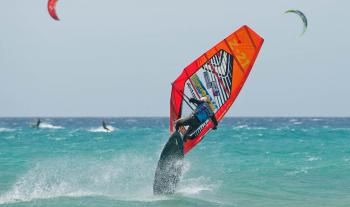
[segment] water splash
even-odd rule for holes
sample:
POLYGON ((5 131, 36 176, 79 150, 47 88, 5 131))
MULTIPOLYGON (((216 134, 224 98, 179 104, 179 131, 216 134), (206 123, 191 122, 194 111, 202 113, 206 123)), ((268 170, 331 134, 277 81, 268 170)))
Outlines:
POLYGON ((39 128, 48 129, 63 129, 64 127, 56 125, 53 125, 49 123, 41 123, 39 127, 39 128))
POLYGON ((115 128, 112 126, 108 125, 107 128, 110 130, 107 130, 101 126, 101 127, 96 128, 92 128, 87 131, 91 132, 98 132, 109 133, 114 131, 118 129, 116 128, 115 128))
POLYGON ((120 200, 127 200, 144 201, 158 199, 153 196, 152 186, 153 180, 153 171, 148 169, 155 168, 155 162, 148 158, 140 155, 130 154, 124 154, 115 157, 110 160, 85 159, 60 158, 44 160, 37 163, 16 181, 14 185, 6 192, 0 196, 0 204, 17 202, 30 201, 37 199, 46 199, 60 197, 104 196, 120 200))
POLYGON ((16 130, 14 129, 4 128, 0 128, 0 132, 11 132, 16 130))

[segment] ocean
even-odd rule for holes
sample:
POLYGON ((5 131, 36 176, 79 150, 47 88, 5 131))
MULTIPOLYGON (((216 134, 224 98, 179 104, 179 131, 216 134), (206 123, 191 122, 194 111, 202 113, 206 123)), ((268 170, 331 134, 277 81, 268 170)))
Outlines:
POLYGON ((191 151, 185 156, 184 173, 174 196, 154 196, 152 190, 154 175, 160 153, 169 136, 168 127, 168 118, 105 118, 113 131, 107 133, 101 126, 102 118, 43 118, 41 128, 37 129, 29 127, 36 120, 33 118, 0 118, 0 206, 45 206, 56 207, 92 206, 125 206, 129 207, 158 206, 170 207, 185 206, 193 206, 282 207, 350 206, 350 118, 226 118, 219 125, 217 131, 212 131, 191 151))

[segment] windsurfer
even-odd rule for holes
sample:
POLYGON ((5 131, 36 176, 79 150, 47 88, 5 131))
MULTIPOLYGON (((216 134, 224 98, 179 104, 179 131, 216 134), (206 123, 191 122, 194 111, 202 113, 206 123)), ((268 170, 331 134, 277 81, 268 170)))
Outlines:
POLYGON ((39 118, 36 123, 35 127, 38 128, 40 127, 41 121, 39 118))
POLYGON ((110 131, 110 130, 107 126, 106 122, 104 121, 102 121, 102 126, 105 130, 110 131))
POLYGON ((186 132, 183 137, 183 141, 186 142, 188 138, 189 139, 193 139, 194 137, 190 135, 199 128, 202 123, 203 123, 209 119, 213 122, 214 126, 213 129, 216 130, 217 128, 218 123, 215 117, 215 115, 209 105, 209 101, 208 97, 203 97, 199 100, 198 100, 194 98, 189 99, 189 103, 190 102, 196 105, 196 108, 192 114, 186 117, 179 119, 175 122, 175 129, 178 131, 181 126, 188 126, 188 128, 186 132))

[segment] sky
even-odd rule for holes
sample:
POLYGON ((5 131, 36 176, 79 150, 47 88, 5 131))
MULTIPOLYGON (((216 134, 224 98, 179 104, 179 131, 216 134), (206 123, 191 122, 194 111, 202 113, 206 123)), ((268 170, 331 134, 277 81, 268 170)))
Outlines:
POLYGON ((200 0, 178 0, 174 1, 158 0, 139 1, 133 0, 124 1, 112 0, 59 0, 56 10, 61 21, 55 21, 47 14, 47 0, 0 0, 0 117, 89 116, 113 117, 120 116, 169 116, 169 108, 171 84, 186 66, 221 40, 243 25, 248 25, 265 39, 264 44, 243 89, 228 113, 227 116, 350 116, 350 76, 349 58, 350 41, 349 14, 350 1, 341 0, 278 0, 252 1, 218 0, 214 1, 200 0), (309 27, 305 34, 301 37, 302 27, 301 19, 294 14, 282 14, 289 9, 300 9, 308 17, 309 27))

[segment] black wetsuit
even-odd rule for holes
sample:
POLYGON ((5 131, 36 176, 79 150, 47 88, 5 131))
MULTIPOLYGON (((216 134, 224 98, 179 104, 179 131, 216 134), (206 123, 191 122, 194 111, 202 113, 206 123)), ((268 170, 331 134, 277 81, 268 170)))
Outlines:
POLYGON ((188 128, 184 136, 183 140, 186 141, 187 139, 191 139, 195 138, 189 135, 191 134, 203 123, 208 119, 210 118, 214 125, 213 129, 215 130, 218 124, 214 113, 206 102, 192 98, 188 101, 197 105, 197 107, 193 113, 189 116, 180 119, 176 121, 175 126, 176 130, 178 130, 180 126, 188 126, 188 128), (200 116, 204 114, 205 112, 206 117, 200 116))

